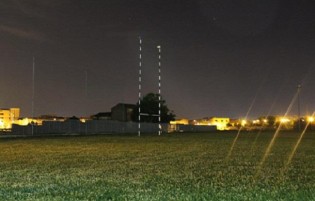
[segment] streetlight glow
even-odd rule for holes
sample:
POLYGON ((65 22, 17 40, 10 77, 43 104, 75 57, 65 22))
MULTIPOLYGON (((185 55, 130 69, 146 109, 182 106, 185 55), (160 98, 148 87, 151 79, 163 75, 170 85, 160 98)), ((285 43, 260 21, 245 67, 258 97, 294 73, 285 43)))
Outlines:
POLYGON ((310 122, 314 122, 314 117, 310 116, 308 118, 307 116, 307 121, 310 122))

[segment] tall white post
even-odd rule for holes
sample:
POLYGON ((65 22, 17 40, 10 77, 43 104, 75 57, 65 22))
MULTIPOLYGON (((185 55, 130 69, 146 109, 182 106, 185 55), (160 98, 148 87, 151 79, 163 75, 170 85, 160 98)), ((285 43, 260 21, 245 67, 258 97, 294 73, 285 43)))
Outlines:
POLYGON ((297 98, 298 112, 298 129, 300 132, 301 128, 301 119, 300 115, 301 117, 300 110, 300 95, 301 85, 299 84, 297 88, 297 98))
POLYGON ((161 46, 157 46, 158 50, 158 86, 159 102, 159 110, 158 114, 159 128, 158 135, 161 135, 162 134, 161 117, 161 46))
POLYGON ((85 125, 85 134, 87 134, 87 124, 88 110, 87 111, 88 103, 88 72, 89 71, 85 70, 85 102, 84 100, 85 104, 85 114, 86 118, 84 123, 85 125))
POLYGON ((34 102, 35 96, 35 57, 33 57, 33 61, 32 76, 32 115, 31 130, 32 135, 34 135, 34 122, 35 124, 34 119, 34 106, 35 102, 34 104, 35 100, 34 102))
POLYGON ((140 138, 141 132, 141 90, 142 74, 142 40, 140 36, 139 38, 139 88, 138 99, 139 97, 138 104, 139 105, 138 112, 139 112, 138 119, 138 135, 140 138))

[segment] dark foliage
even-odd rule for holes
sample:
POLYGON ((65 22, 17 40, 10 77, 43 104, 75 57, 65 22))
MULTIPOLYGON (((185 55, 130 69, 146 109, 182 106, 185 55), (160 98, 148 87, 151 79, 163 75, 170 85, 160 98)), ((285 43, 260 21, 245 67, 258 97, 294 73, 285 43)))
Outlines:
MULTIPOLYGON (((159 94, 150 93, 141 99, 141 114, 145 114, 146 115, 141 115, 141 122, 149 122, 156 123, 158 122, 159 106, 159 94)), ((166 101, 162 99, 162 96, 160 101, 161 107, 161 122, 164 123, 168 123, 173 120, 174 120, 175 116, 172 111, 170 111, 166 104, 166 101)), ((138 122, 138 118, 139 112, 138 107, 139 109, 139 103, 137 103, 135 108, 133 111, 132 116, 132 120, 138 122)))

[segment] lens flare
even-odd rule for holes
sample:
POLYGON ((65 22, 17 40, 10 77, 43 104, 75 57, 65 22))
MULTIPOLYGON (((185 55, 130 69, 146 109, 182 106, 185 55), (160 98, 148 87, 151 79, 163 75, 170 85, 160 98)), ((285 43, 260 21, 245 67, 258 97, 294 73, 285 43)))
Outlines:
MULTIPOLYGON (((282 173, 283 175, 287 170, 287 169, 291 163, 294 156, 304 136, 309 126, 313 121, 308 121, 304 129, 300 135, 295 145, 294 146, 294 147, 288 158, 288 160, 285 165, 282 173)), ((314 119, 315 112, 314 111, 311 117, 308 118, 310 119, 314 119)))
MULTIPOLYGON (((265 162, 267 158, 270 154, 272 148, 275 142, 275 141, 279 134, 281 129, 282 125, 284 122, 280 121, 280 123, 271 140, 265 152, 263 157, 258 166, 257 172, 256 173, 255 178, 257 178, 260 173, 265 162)), ((297 91, 292 99, 290 104, 284 116, 286 118, 291 110, 298 96, 298 91, 297 91)))
POLYGON ((238 139, 242 129, 242 127, 239 128, 241 129, 239 129, 237 134, 233 141, 233 142, 226 158, 226 161, 228 161, 230 157, 231 156, 235 145, 238 139))

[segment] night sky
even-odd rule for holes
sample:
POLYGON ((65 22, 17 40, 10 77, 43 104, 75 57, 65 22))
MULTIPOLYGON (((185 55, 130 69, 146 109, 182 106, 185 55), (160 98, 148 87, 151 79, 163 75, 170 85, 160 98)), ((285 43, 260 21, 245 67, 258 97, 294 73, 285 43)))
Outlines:
MULTIPOLYGON (((158 91, 157 44, 162 46, 162 95, 171 110, 180 118, 200 118, 214 116, 237 118, 244 117, 248 113, 250 118, 271 114, 284 114, 297 90, 298 84, 302 84, 300 96, 302 114, 312 113, 315 108, 315 23, 315 4, 311 1, 281 0, 198 0, 83 0, 0 0, 0 108, 20 107, 22 116, 30 116, 32 99, 32 62, 35 55, 35 116, 46 114, 65 116, 84 116, 106 111, 119 102, 136 103, 138 98, 138 39, 140 35, 143 39, 143 94, 158 91)), ((290 114, 297 114, 297 107, 295 103, 290 114)))

